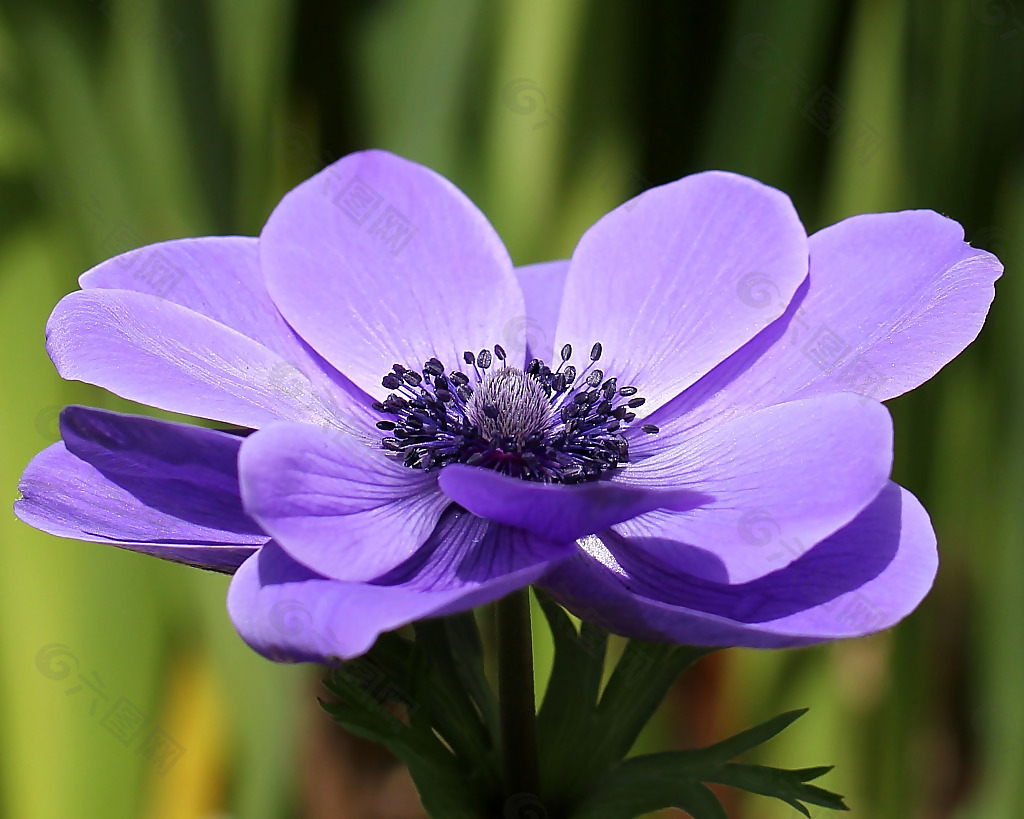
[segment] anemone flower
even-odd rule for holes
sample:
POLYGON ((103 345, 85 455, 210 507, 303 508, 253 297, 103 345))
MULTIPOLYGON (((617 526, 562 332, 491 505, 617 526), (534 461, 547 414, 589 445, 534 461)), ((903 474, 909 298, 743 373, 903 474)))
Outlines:
POLYGON ((808 237, 787 195, 748 178, 724 172, 699 173, 648 191, 606 215, 584 234, 570 260, 515 268, 488 220, 452 183, 422 166, 377 150, 346 156, 285 195, 259 236, 172 240, 131 251, 98 265, 58 304, 47 325, 47 348, 59 372, 146 405, 228 424, 220 430, 74 406, 61 414, 61 441, 41 452, 25 471, 16 513, 31 526, 65 537, 95 541, 233 574, 228 595, 229 614, 244 640, 270 659, 332 661, 365 653, 379 634, 417 620, 470 609, 535 583, 576 614, 626 636, 699 645, 782 647, 862 635, 891 626, 918 606, 938 566, 935 535, 921 503, 890 480, 893 425, 882 403, 930 378, 974 339, 983 324, 1002 267, 993 255, 968 245, 958 223, 926 210, 854 216, 808 237))

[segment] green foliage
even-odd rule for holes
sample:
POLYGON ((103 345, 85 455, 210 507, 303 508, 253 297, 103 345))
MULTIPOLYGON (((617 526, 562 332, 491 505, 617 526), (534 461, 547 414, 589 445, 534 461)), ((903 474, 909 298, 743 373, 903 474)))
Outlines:
POLYGON ((555 652, 553 669, 538 717, 541 771, 546 797, 555 804, 575 805, 595 786, 610 766, 628 753, 680 674, 701 657, 711 653, 711 649, 672 646, 629 641, 602 692, 600 686, 605 666, 608 634, 585 622, 578 632, 566 612, 543 594, 537 595, 554 638, 555 652))
POLYGON ((828 772, 830 767, 787 770, 733 761, 772 739, 807 711, 788 712, 709 747, 627 757, 638 736, 680 674, 712 649, 667 646, 630 641, 601 691, 609 634, 585 622, 578 631, 564 610, 543 595, 537 595, 555 639, 553 671, 538 714, 538 739, 542 777, 540 794, 506 794, 500 770, 500 732, 493 718, 497 700, 486 682, 474 617, 467 615, 418 623, 414 641, 393 633, 382 636, 367 655, 341 664, 324 682, 335 699, 321 704, 329 715, 353 734, 382 744, 406 764, 430 816, 475 819, 498 812, 515 816, 565 816, 571 819, 630 819, 661 808, 679 807, 698 819, 717 819, 727 814, 705 783, 715 783, 778 799, 809 817, 805 804, 847 810, 840 796, 808 783, 828 772))
POLYGON ((827 790, 807 783, 831 771, 831 766, 789 770, 724 761, 734 755, 756 747, 782 730, 804 712, 790 712, 716 746, 703 749, 638 756, 623 761, 597 783, 580 806, 572 812, 571 819, 629 819, 663 808, 675 807, 685 810, 695 819, 717 819, 727 816, 724 807, 704 783, 717 783, 782 801, 806 816, 811 816, 806 805, 820 806, 835 811, 848 811, 841 797, 827 790), (722 750, 727 744, 741 748, 734 754, 726 755, 722 750), (765 737, 750 741, 752 735, 765 737))
POLYGON ((383 635, 367 655, 342 664, 324 682, 337 701, 322 703, 324 710, 351 733, 382 744, 406 764, 430 816, 475 819, 483 814, 490 800, 500 794, 501 789, 496 750, 496 724, 488 719, 495 709, 493 696, 484 681, 482 652, 468 653, 455 662, 451 643, 464 646, 469 628, 475 630, 471 614, 451 620, 419 623, 415 642, 395 634, 383 635), (456 669, 465 668, 462 676, 456 669))

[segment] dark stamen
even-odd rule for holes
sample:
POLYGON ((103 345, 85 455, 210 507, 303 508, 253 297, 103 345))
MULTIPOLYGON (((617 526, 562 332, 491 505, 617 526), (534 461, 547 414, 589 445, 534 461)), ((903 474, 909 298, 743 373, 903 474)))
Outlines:
MULTIPOLYGON (((506 350, 501 346, 463 354, 463 360, 472 370, 446 373, 443 363, 435 357, 428 358, 419 372, 396 363, 380 383, 391 392, 372 407, 389 418, 376 422, 379 429, 390 434, 382 439, 381 446, 411 468, 432 470, 454 462, 487 468, 521 479, 552 483, 573 483, 596 480, 629 460, 629 444, 622 431, 637 417, 631 410, 644 404, 635 387, 617 387, 617 380, 593 366, 603 353, 602 344, 595 343, 579 383, 577 368, 567 363, 572 355, 572 345, 561 346, 557 370, 534 358, 524 369, 508 366, 506 350)), ((641 428, 648 433, 658 432, 657 426, 646 424, 641 428)))

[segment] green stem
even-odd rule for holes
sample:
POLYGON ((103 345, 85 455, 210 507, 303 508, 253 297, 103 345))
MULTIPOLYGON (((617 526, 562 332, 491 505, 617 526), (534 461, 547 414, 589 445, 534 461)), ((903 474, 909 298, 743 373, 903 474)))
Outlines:
POLYGON ((540 785, 537 738, 529 590, 524 588, 503 598, 497 603, 498 637, 498 684, 501 736, 502 769, 507 796, 518 794, 539 795, 540 785))

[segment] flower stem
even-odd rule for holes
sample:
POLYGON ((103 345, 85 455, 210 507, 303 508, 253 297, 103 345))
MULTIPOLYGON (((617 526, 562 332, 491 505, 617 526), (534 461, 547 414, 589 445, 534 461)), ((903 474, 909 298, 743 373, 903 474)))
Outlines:
POLYGON ((498 684, 501 736, 502 769, 507 796, 522 794, 538 795, 540 786, 539 773, 529 588, 513 592, 497 602, 498 638, 498 684))

